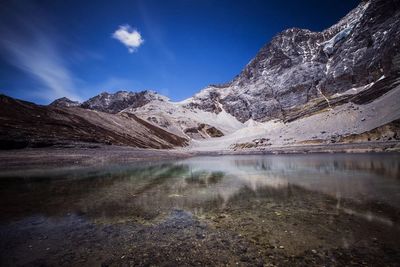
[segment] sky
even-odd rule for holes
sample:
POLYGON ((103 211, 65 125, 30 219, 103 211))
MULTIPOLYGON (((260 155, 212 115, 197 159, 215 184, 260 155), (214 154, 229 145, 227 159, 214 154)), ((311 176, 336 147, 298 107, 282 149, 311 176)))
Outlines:
POLYGON ((73 100, 83 101, 102 92, 115 92, 119 90, 138 91, 149 89, 167 96, 176 102, 189 97, 208 85, 228 82, 233 79, 256 54, 260 48, 272 39, 278 33, 290 27, 306 28, 315 31, 320 31, 334 24, 358 4, 358 0, 310 0, 304 1, 288 0, 150 0, 108 1, 104 0, 92 1, 73 0, 65 1, 43 0, 0 0, 0 93, 40 104, 47 104, 60 97, 67 97, 73 100))

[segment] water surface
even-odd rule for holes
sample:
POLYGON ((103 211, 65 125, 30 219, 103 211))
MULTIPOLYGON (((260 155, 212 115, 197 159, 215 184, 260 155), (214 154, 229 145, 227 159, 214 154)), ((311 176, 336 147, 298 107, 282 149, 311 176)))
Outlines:
POLYGON ((400 156, 396 154, 321 154, 313 155, 196 157, 183 160, 146 163, 51 170, 34 170, 0 174, 0 233, 1 265, 88 265, 206 265, 340 265, 399 265, 400 239, 400 156))

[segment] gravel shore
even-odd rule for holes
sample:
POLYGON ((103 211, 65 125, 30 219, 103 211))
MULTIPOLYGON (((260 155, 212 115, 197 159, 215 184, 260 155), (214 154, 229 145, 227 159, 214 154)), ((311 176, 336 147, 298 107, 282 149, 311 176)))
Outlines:
POLYGON ((68 146, 6 150, 0 151, 0 172, 19 171, 23 166, 24 170, 38 168, 42 169, 95 166, 107 164, 124 164, 142 161, 152 161, 191 157, 191 156, 218 155, 248 155, 271 154, 293 154, 316 153, 358 153, 381 152, 400 152, 400 142, 396 141, 390 142, 376 142, 345 144, 313 145, 304 145, 258 148, 254 148, 231 150, 209 151, 193 151, 185 149, 169 150, 144 149, 121 146, 112 146, 93 144, 75 144, 68 146))

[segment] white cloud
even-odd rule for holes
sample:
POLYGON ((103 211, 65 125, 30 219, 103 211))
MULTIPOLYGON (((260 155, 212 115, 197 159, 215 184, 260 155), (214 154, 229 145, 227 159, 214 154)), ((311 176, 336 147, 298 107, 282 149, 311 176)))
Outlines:
POLYGON ((113 33, 112 37, 118 40, 128 48, 129 53, 132 53, 136 51, 139 46, 141 46, 144 41, 142 38, 141 34, 135 29, 134 29, 128 25, 122 25, 113 33))

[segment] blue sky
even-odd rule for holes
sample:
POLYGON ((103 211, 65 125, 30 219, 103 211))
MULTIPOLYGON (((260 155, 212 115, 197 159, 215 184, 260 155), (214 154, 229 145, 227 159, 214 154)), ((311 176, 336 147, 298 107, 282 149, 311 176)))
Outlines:
POLYGON ((137 91, 151 89, 168 96, 173 100, 183 100, 210 84, 229 82, 252 59, 260 48, 279 32, 290 27, 298 27, 318 31, 322 30, 333 24, 358 4, 359 1, 347 0, 306 1, 258 0, 174 0, 100 1, 8 0, 0 2, 0 93, 41 104, 47 104, 57 98, 64 96, 77 100, 85 100, 103 91, 114 92, 118 90, 126 90, 137 91))

